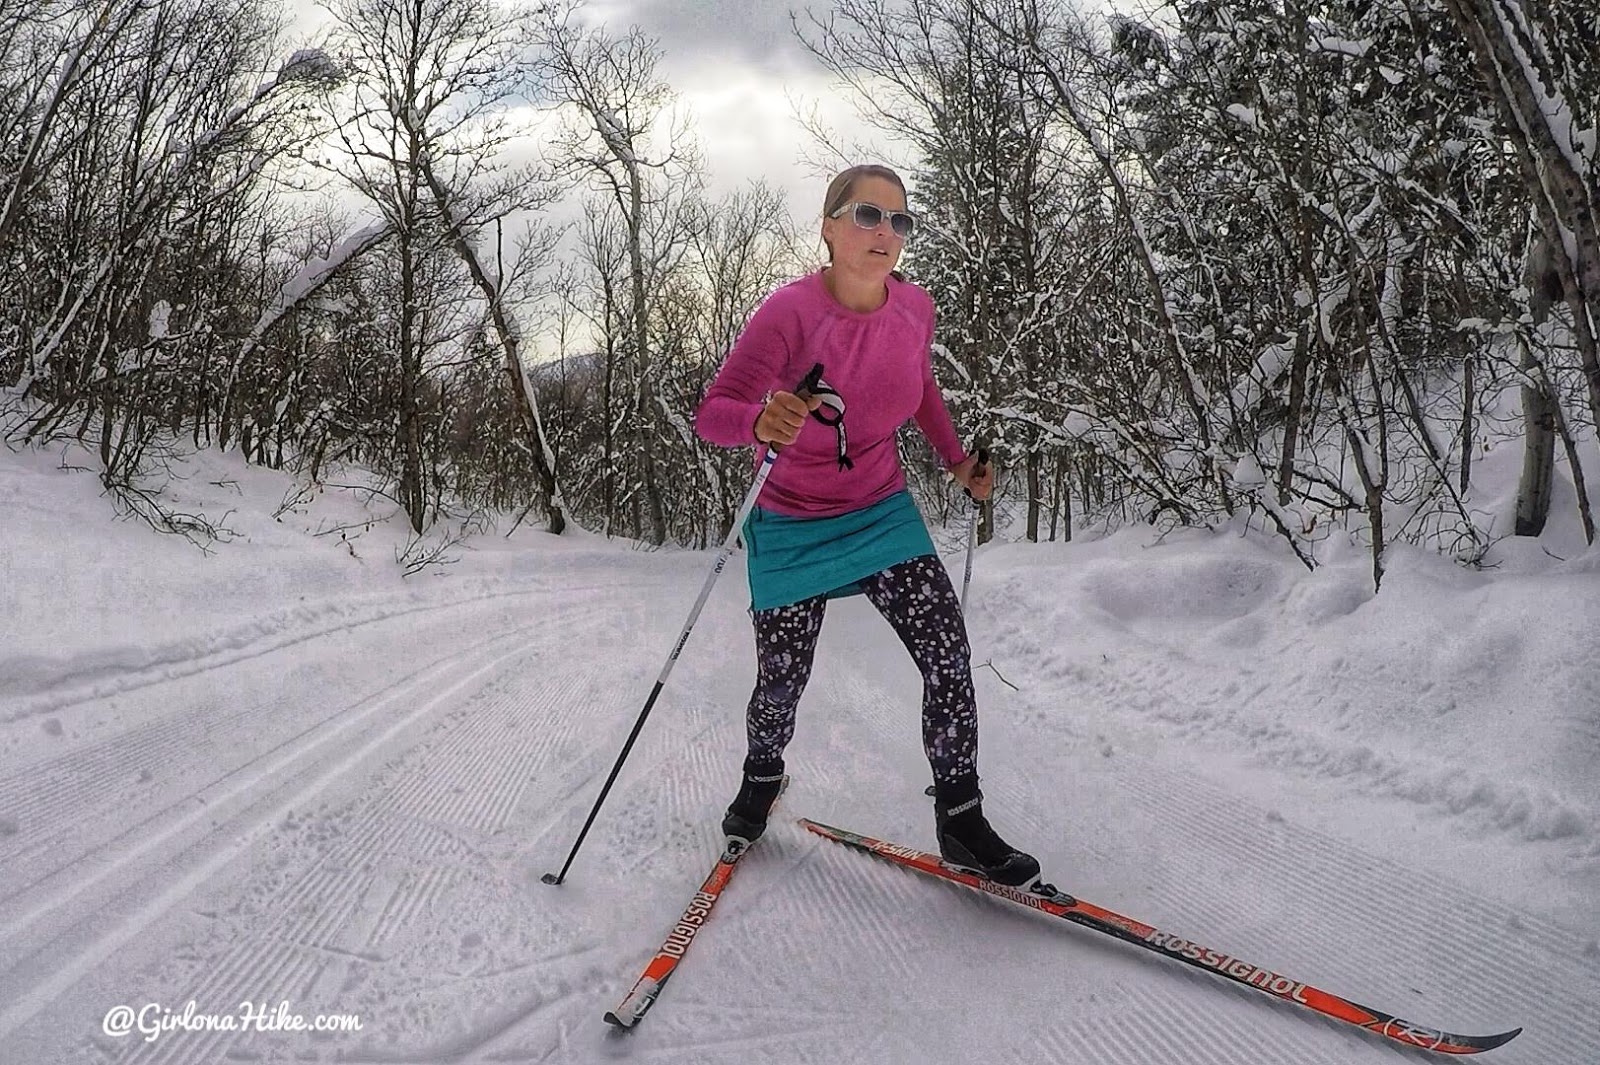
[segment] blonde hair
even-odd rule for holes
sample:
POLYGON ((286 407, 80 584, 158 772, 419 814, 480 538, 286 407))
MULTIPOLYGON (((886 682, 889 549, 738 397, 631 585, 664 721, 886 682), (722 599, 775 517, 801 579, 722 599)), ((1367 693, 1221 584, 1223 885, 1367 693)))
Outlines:
MULTIPOLYGON (((850 201, 856 181, 864 177, 877 177, 889 181, 899 189, 903 198, 908 198, 906 187, 900 176, 891 167, 875 164, 859 164, 846 169, 834 177, 828 186, 824 201, 822 217, 825 221, 832 213, 850 201)), ((828 256, 830 263, 833 254, 831 245, 824 235, 823 240, 828 249, 828 256)))

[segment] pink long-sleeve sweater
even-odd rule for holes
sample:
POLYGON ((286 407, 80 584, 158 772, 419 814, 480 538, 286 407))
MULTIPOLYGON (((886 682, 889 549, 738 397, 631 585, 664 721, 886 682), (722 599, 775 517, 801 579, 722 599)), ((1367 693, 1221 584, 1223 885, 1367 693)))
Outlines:
POLYGON ((696 432, 708 442, 727 447, 756 445, 754 427, 770 391, 794 391, 815 363, 823 363, 823 379, 839 393, 846 406, 845 421, 851 470, 839 468, 835 430, 809 417, 794 444, 782 451, 758 499, 759 506, 779 514, 803 517, 829 517, 871 506, 906 487, 896 448, 896 431, 912 417, 948 469, 967 458, 932 372, 930 348, 936 312, 931 298, 920 286, 890 277, 885 305, 866 313, 848 310, 830 294, 820 270, 779 288, 757 309, 732 348, 697 411, 696 432))

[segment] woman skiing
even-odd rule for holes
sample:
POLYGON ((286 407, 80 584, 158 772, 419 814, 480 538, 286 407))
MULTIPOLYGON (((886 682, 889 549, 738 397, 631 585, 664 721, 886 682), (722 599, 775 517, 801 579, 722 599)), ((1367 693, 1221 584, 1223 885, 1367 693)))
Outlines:
POLYGON ((821 231, 831 259, 825 267, 777 290, 758 308, 731 349, 696 414, 696 432, 710 443, 731 448, 764 444, 783 449, 744 527, 758 664, 757 682, 747 709, 748 750, 740 788, 722 823, 727 835, 752 841, 761 835, 783 777, 783 752, 794 732, 797 704, 808 679, 827 599, 860 593, 888 620, 923 674, 923 747, 934 773, 936 837, 945 860, 1009 885, 1027 885, 1038 879, 1039 862, 1003 841, 983 816, 976 766, 977 715, 966 632, 957 595, 908 490, 896 447, 897 429, 913 418, 953 477, 979 501, 990 496, 994 476, 962 447, 932 372, 930 348, 936 315, 930 295, 895 272, 902 247, 915 228, 902 180, 887 167, 864 165, 845 169, 827 187, 821 231), (788 391, 816 363, 823 364, 825 384, 806 399, 788 391), (833 399, 835 421, 801 432, 825 398, 833 399))

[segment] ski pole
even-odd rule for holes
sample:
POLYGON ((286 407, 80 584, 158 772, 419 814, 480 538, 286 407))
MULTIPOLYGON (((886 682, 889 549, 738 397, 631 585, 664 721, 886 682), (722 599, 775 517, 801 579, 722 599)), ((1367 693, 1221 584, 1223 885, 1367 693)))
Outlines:
MULTIPOLYGON (((960 603, 962 614, 965 615, 965 605, 972 572, 975 547, 978 516, 982 506, 981 502, 972 497, 970 490, 964 489, 966 494, 973 502, 969 517, 967 536, 967 549, 963 582, 960 603)), ((989 456, 988 450, 980 446, 978 450, 978 461, 974 468, 974 473, 988 464, 989 456)))
MULTIPOLYGON (((768 477, 780 450, 770 443, 753 483, 746 496, 692 610, 603 787, 559 873, 546 873, 541 879, 545 884, 558 885, 563 883, 568 871, 632 749, 691 632, 716 582, 732 553, 745 521, 768 477)), ((820 381, 824 366, 817 362, 796 390, 796 395, 803 399, 808 398, 820 381)))

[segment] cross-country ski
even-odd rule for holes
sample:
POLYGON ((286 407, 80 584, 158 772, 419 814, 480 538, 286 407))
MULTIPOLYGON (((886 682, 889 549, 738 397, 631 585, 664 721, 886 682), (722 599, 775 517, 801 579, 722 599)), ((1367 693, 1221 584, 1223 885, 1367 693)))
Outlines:
MULTIPOLYGON (((754 844, 744 839, 729 837, 713 868, 631 990, 616 1008, 603 1014, 607 1024, 626 1029, 637 1025, 656 1000, 702 930, 738 865, 754 844)), ((786 780, 779 785, 779 794, 787 784, 786 780)))
POLYGON ((935 855, 802 818, 799 823, 811 832, 922 873, 972 888, 1178 960, 1409 1046, 1451 1055, 1474 1054, 1504 1045, 1520 1033, 1521 1028, 1486 1036, 1466 1036, 1424 1027, 1358 1004, 1235 957, 1196 944, 1045 885, 1027 890, 998 882, 952 866, 935 855))

